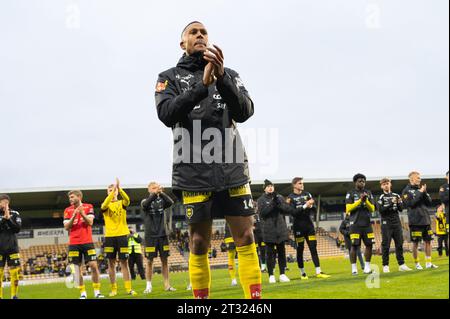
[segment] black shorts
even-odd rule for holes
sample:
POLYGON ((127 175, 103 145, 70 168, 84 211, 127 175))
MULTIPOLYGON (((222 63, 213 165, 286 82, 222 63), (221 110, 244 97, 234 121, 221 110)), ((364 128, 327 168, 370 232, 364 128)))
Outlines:
POLYGON ((98 260, 97 259, 95 247, 93 243, 89 243, 91 244, 87 244, 71 245, 69 246, 68 255, 68 259, 69 263, 72 263, 76 265, 80 265, 82 262, 83 256, 85 263, 87 263, 98 260))
POLYGON ((161 237, 157 238, 152 238, 146 239, 145 244, 145 255, 147 259, 152 259, 158 257, 158 255, 161 257, 169 257, 170 255, 170 249, 168 237, 161 237))
POLYGON ((350 237, 352 244, 352 246, 359 246, 361 245, 361 241, 363 242, 365 246, 373 246, 375 243, 375 238, 372 226, 363 227, 354 225, 353 224, 350 228, 350 237))
POLYGON ((0 268, 4 268, 6 264, 9 267, 20 267, 20 255, 18 251, 10 251, 8 252, 0 252, 0 268))
POLYGON ((422 240, 428 242, 433 240, 433 229, 432 231, 431 225, 427 225, 419 226, 410 225, 410 231, 411 241, 415 243, 418 243, 422 241, 422 240))
POLYGON ((118 254, 119 261, 120 260, 127 260, 129 256, 128 240, 128 236, 124 235, 126 236, 108 237, 105 238, 104 249, 104 254, 105 252, 107 258, 110 259, 116 259, 118 254))
POLYGON ((251 193, 250 184, 246 184, 246 185, 219 192, 198 192, 182 191, 182 201, 185 208, 185 213, 189 224, 193 224, 212 220, 218 218, 223 218, 226 216, 251 216, 255 214, 253 203, 253 199, 251 193))
POLYGON ((304 243, 305 239, 309 242, 318 240, 316 238, 316 233, 314 228, 312 228, 308 229, 294 230, 295 240, 297 244, 304 243))

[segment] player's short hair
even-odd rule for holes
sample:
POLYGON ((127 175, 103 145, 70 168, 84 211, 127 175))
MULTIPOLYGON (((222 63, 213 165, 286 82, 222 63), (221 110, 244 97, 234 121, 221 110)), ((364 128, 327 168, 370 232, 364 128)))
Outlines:
POLYGON ((393 180, 389 179, 391 178, 385 177, 380 180, 380 185, 383 185, 385 183, 389 183, 393 180))
POLYGON ((0 201, 4 200, 8 200, 10 203, 10 199, 9 195, 5 194, 0 194, 0 201))
POLYGON ((68 196, 73 195, 77 196, 78 197, 83 197, 83 195, 82 191, 78 190, 72 190, 68 192, 68 196))
POLYGON ((158 185, 158 183, 154 181, 153 181, 149 183, 148 186, 149 187, 153 186, 158 185))
POLYGON ((186 25, 181 33, 181 38, 183 38, 185 32, 189 26, 195 23, 203 24, 202 22, 198 21, 193 21, 191 22, 186 25))
POLYGON ((353 178, 353 182, 356 183, 357 180, 362 178, 363 179, 366 181, 367 180, 366 176, 360 173, 356 174, 353 178))
POLYGON ((301 181, 303 181, 303 177, 295 177, 294 179, 293 177, 292 184, 293 185, 294 185, 301 181))
POLYGON ((114 184, 110 184, 110 186, 109 184, 107 188, 110 189, 108 188, 113 188, 115 185, 114 184))
POLYGON ((410 178, 415 175, 420 175, 420 173, 416 171, 413 171, 408 174, 408 178, 410 178))

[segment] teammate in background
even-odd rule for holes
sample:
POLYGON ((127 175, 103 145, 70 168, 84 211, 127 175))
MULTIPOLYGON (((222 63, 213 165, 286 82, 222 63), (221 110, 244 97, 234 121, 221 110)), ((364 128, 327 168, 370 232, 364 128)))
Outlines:
POLYGON ((305 246, 305 240, 308 245, 316 271, 316 278, 329 278, 330 276, 321 271, 319 256, 317 250, 317 242, 315 229, 312 217, 313 213, 315 215, 317 211, 312 195, 304 190, 304 185, 303 178, 297 177, 292 180, 293 192, 287 197, 287 203, 295 209, 293 227, 293 229, 297 246, 297 261, 301 274, 301 280, 307 280, 308 278, 304 266, 303 254, 305 246))
POLYGON ((131 204, 128 195, 121 189, 119 179, 116 178, 116 184, 109 185, 107 192, 108 196, 101 205, 101 211, 103 215, 105 223, 105 236, 104 251, 108 260, 108 269, 111 286, 111 292, 108 296, 112 297, 117 296, 116 267, 118 256, 123 277, 125 289, 128 295, 137 296, 136 292, 132 290, 131 279, 128 263, 129 252, 128 245, 128 235, 130 234, 127 222, 127 213, 126 208, 131 204), (119 193, 123 200, 118 200, 119 193))
POLYGON ((165 210, 171 207, 175 203, 168 195, 163 192, 163 188, 156 182, 151 182, 148 187, 149 196, 140 203, 143 210, 142 217, 145 229, 145 249, 147 260, 146 276, 147 284, 144 294, 148 294, 152 292, 153 260, 159 255, 162 265, 162 274, 164 282, 164 289, 167 291, 175 291, 176 289, 171 286, 169 280, 169 271, 168 258, 170 255, 170 249, 168 235, 168 227, 169 215, 165 210))
POLYGON ((237 286, 236 271, 236 264, 235 259, 237 254, 236 251, 236 247, 230 230, 228 224, 226 224, 224 241, 226 245, 227 249, 228 259, 228 269, 231 280, 231 286, 237 286))
POLYGON ((432 251, 431 242, 433 239, 433 231, 431 227, 431 219, 427 209, 432 205, 432 201, 431 197, 428 193, 426 184, 421 185, 421 176, 419 172, 414 171, 409 174, 409 183, 402 192, 403 201, 408 211, 408 217, 411 236, 411 240, 413 243, 413 256, 417 270, 424 270, 419 261, 418 254, 419 243, 423 240, 426 259, 426 269, 437 268, 439 267, 433 264, 431 255, 432 251))
POLYGON ((358 248, 361 246, 361 241, 363 241, 365 245, 365 262, 364 273, 369 275, 372 271, 370 265, 372 254, 372 248, 375 241, 375 238, 371 224, 371 215, 375 210, 375 204, 374 199, 370 191, 365 189, 366 183, 366 177, 362 174, 356 174, 353 178, 355 188, 347 193, 346 198, 346 212, 350 217, 350 236, 352 243, 352 248, 350 254, 350 258, 353 275, 358 275, 358 273, 356 261, 358 248))
POLYGON ((92 236, 92 226, 94 222, 94 210, 93 206, 82 202, 83 196, 82 192, 78 190, 73 190, 68 193, 69 202, 71 206, 65 209, 64 214, 64 227, 69 233, 69 239, 68 262, 74 265, 73 274, 76 283, 80 291, 80 299, 87 299, 86 289, 84 283, 83 274, 81 269, 83 258, 85 262, 91 269, 92 281, 94 292, 94 296, 99 299, 104 297, 100 292, 100 274, 97 262, 96 252, 92 236))
POLYGON ((383 273, 390 273, 389 264, 389 257, 391 242, 394 239, 396 256, 399 267, 399 271, 412 271, 405 263, 403 252, 403 234, 402 225, 400 220, 399 213, 403 211, 403 203, 400 195, 392 192, 392 181, 388 178, 384 178, 379 182, 383 191, 378 200, 378 210, 381 216, 382 244, 383 273))
MULTIPOLYGON (((265 272, 267 271, 266 260, 266 244, 264 243, 263 236, 263 227, 261 219, 258 213, 254 215, 254 228, 253 230, 255 241, 257 247, 261 272, 265 272)), ((257 208, 257 204, 255 201, 255 208, 257 208)))
POLYGON ((276 283, 276 279, 274 275, 274 271, 276 259, 276 254, 278 254, 278 262, 280 274, 279 278, 280 282, 289 282, 290 280, 285 274, 286 264, 287 266, 285 243, 289 239, 285 216, 289 214, 290 205, 287 205, 283 197, 275 192, 275 187, 273 183, 268 180, 265 180, 264 185, 264 194, 258 199, 257 203, 259 215, 261 218, 263 226, 263 239, 266 245, 267 253, 267 265, 269 277, 269 283, 276 283))
POLYGON ((449 183, 449 171, 447 171, 446 176, 447 183, 443 185, 440 187, 439 196, 442 204, 444 205, 445 209, 446 229, 448 235, 449 231, 449 183))
MULTIPOLYGON (((342 235, 343 235, 346 249, 348 250, 349 258, 351 254, 352 244, 352 242, 350 238, 350 215, 344 213, 344 219, 341 224, 339 230, 342 235)), ((356 254, 361 266, 361 268, 363 271, 365 267, 364 258, 361 252, 361 248, 359 245, 357 248, 356 254)))
POLYGON ((261 275, 257 253, 252 230, 254 213, 247 156, 236 125, 245 122, 254 114, 254 105, 238 73, 224 66, 224 56, 222 51, 217 45, 211 46, 208 41, 208 32, 202 23, 195 21, 188 24, 182 32, 180 46, 184 53, 177 66, 160 74, 157 81, 155 97, 158 117, 167 127, 172 128, 174 135, 174 147, 182 152, 174 152, 172 187, 175 195, 180 198, 185 208, 189 224, 190 244, 189 273, 195 299, 209 299, 210 293, 211 276, 208 255, 211 239, 212 219, 217 218, 225 218, 229 226, 235 242, 238 255, 240 281, 246 299, 261 299, 261 275), (209 141, 204 140, 198 143, 194 137, 198 128, 200 134, 213 130, 222 132, 221 138, 211 136, 209 141), (214 155, 206 151, 210 147, 214 148, 214 155))
POLYGON ((8 266, 9 270, 11 286, 11 299, 18 299, 18 294, 20 269, 20 259, 18 242, 16 234, 20 232, 22 222, 18 212, 10 209, 10 197, 5 194, 0 194, 0 299, 3 299, 3 290, 4 270, 6 265, 8 266))
POLYGON ((138 272, 142 280, 146 279, 143 263, 142 246, 142 239, 139 234, 129 227, 130 234, 128 237, 129 256, 128 263, 130 271, 131 279, 134 280, 136 279, 135 265, 137 266, 138 272))
POLYGON ((449 242, 448 235, 446 227, 446 222, 447 224, 446 217, 444 211, 444 205, 440 205, 438 208, 435 218, 436 218, 436 234, 438 237, 438 246, 437 250, 440 257, 443 255, 443 250, 445 249, 446 256, 448 257, 449 255, 449 242))

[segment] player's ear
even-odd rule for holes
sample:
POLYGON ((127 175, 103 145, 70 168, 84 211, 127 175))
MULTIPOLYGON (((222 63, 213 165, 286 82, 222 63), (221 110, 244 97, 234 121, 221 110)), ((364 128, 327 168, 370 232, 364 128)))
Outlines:
POLYGON ((186 49, 185 42, 183 39, 180 43, 180 47, 184 52, 186 49))

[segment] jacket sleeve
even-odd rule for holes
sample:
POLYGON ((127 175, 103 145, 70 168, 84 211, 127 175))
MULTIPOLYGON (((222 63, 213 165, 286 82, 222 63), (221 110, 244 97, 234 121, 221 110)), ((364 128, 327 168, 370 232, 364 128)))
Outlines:
POLYGON ((445 203, 443 204, 448 205, 449 201, 449 192, 445 190, 444 186, 443 185, 440 189, 439 193, 439 197, 442 203, 445 203))
POLYGON ((410 192, 405 190, 403 193, 403 201, 406 207, 409 208, 415 208, 419 205, 423 198, 423 197, 425 194, 421 192, 416 192, 420 195, 414 198, 410 192))
POLYGON ((292 206, 287 203, 286 202, 283 196, 279 195, 277 195, 276 203, 276 207, 280 210, 282 214, 287 215, 293 215, 297 212, 296 211, 292 206))
POLYGON ((164 209, 170 208, 174 203, 174 202, 171 197, 164 193, 161 193, 161 197, 163 198, 164 202, 164 209))
POLYGON ((371 213, 373 213, 374 212, 376 207, 375 208, 375 203, 373 195, 370 193, 369 193, 365 203, 367 208, 368 208, 371 213))
POLYGON ((382 194, 379 198, 377 202, 377 206, 378 210, 380 213, 384 213, 388 211, 391 206, 391 205, 388 204, 386 205, 383 199, 384 198, 384 194, 382 194))
POLYGON ((349 235, 348 234, 348 230, 347 227, 346 222, 347 221, 343 220, 339 228, 340 233, 345 236, 349 235))
POLYGON ((152 194, 146 199, 142 200, 141 205, 141 206, 144 211, 148 211, 152 202, 156 198, 156 194, 152 194))
POLYGON ((104 201, 101 206, 101 211, 103 212, 107 211, 110 204, 115 195, 114 192, 111 192, 104 201))
POLYGON ((119 190, 119 194, 121 195, 122 199, 122 204, 124 208, 128 207, 129 206, 131 202, 129 197, 127 193, 121 188, 119 190))
POLYGON ((11 213, 11 218, 8 220, 6 220, 6 224, 12 229, 14 233, 19 233, 21 229, 22 223, 22 221, 18 213, 13 213, 12 215, 11 213))
POLYGON ((158 117, 167 127, 172 127, 179 122, 191 112, 195 106, 208 96, 208 88, 201 81, 193 84, 190 90, 179 94, 173 81, 168 75, 160 74, 158 80, 155 95, 155 100, 157 109, 158 117))
POLYGON ((397 194, 398 203, 397 204, 398 211, 401 212, 404 210, 404 204, 400 195, 397 194))
POLYGON ((432 206, 432 199, 429 193, 424 193, 423 196, 425 203, 428 206, 432 206))
POLYGON ((231 118, 238 123, 242 123, 248 120, 254 113, 254 104, 249 95, 238 74, 232 70, 226 69, 223 78, 217 81, 216 85, 218 90, 225 102, 226 102, 231 115, 231 118))
POLYGON ((360 199, 355 202, 354 203, 353 197, 352 197, 350 192, 348 193, 347 193, 345 202, 346 204, 346 213, 349 214, 359 207, 361 204, 361 199, 360 199))
POLYGON ((257 201, 258 203, 258 207, 259 213, 262 218, 264 218, 270 214, 276 207, 276 205, 274 201, 272 200, 270 204, 266 204, 265 200, 262 198, 261 198, 257 201))

